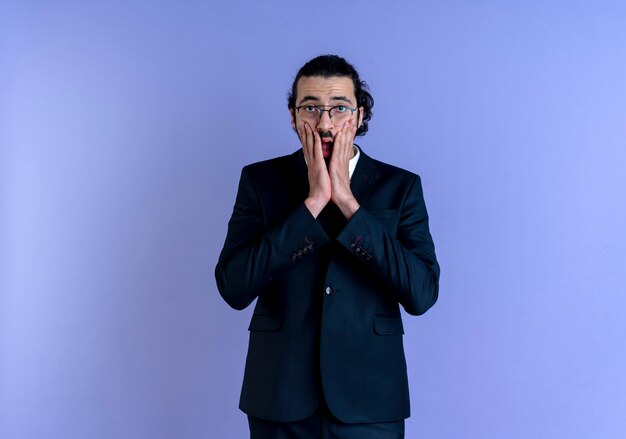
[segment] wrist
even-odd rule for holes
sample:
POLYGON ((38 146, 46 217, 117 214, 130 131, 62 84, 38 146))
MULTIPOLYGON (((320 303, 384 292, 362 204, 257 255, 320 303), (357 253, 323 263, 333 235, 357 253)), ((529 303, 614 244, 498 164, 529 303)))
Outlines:
POLYGON ((325 207, 329 200, 321 197, 313 197, 309 196, 309 197, 305 199, 304 203, 314 218, 317 218, 320 213, 325 207))
POLYGON ((344 217, 349 221, 359 208, 360 206, 357 200, 352 196, 344 198, 346 199, 333 200, 342 213, 344 217))

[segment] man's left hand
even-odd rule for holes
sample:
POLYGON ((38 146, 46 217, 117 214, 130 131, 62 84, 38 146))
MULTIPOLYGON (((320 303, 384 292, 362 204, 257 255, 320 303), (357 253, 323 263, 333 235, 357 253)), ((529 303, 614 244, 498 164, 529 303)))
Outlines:
POLYGON ((360 207, 357 201, 353 195, 350 187, 349 168, 349 161, 354 157, 354 139, 357 128, 355 119, 349 119, 335 136, 334 140, 332 153, 329 165, 329 172, 331 184, 331 200, 338 206, 345 218, 349 220, 360 207))

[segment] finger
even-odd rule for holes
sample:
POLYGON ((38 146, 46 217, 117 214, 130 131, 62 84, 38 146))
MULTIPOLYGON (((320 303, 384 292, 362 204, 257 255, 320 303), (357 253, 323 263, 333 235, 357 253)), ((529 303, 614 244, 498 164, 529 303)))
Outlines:
POLYGON ((354 136, 354 133, 356 133, 356 123, 355 119, 350 119, 347 124, 346 130, 351 133, 352 137, 354 136))
POLYGON ((331 162, 335 163, 341 160, 343 155, 343 140, 344 136, 343 131, 339 130, 334 137, 333 142, 333 152, 331 156, 331 162))
MULTIPOLYGON (((333 150, 333 158, 335 159, 335 163, 340 162, 347 163, 352 157, 351 149, 353 136, 351 134, 350 129, 350 125, 349 121, 346 121, 341 128, 337 133, 334 140, 335 144, 333 150)), ((340 167, 344 167, 341 164, 340 167)))
POLYGON ((322 157, 321 144, 321 138, 319 137, 319 133, 315 130, 307 123, 307 148, 309 152, 309 156, 312 162, 319 161, 323 161, 322 157))
POLYGON ((344 131, 345 133, 346 153, 348 156, 348 158, 352 158, 353 150, 354 139, 356 131, 355 119, 350 119, 346 124, 344 131))
POLYGON ((339 151, 341 155, 345 160, 350 158, 349 150, 350 150, 351 137, 352 138, 349 127, 350 127, 350 121, 346 121, 338 134, 339 136, 338 142, 339 146, 339 151))
POLYGON ((314 142, 312 130, 308 123, 305 123, 305 139, 304 144, 309 156, 312 160, 313 159, 315 154, 314 149, 314 142))
POLYGON ((305 136, 303 142, 303 147, 306 152, 305 155, 306 160, 310 167, 315 163, 316 159, 316 154, 314 142, 314 138, 313 131, 309 125, 305 123, 305 136))
POLYGON ((316 130, 313 130, 314 145, 315 159, 318 160, 323 161, 323 156, 322 149, 321 138, 319 134, 316 130))
POLYGON ((304 138, 305 134, 304 127, 304 122, 298 122, 297 126, 297 130, 300 142, 304 147, 304 138))
POLYGON ((303 151, 306 159, 309 160, 311 159, 310 154, 311 154, 310 149, 308 146, 307 137, 307 130, 305 122, 300 122, 299 129, 300 139, 303 151))

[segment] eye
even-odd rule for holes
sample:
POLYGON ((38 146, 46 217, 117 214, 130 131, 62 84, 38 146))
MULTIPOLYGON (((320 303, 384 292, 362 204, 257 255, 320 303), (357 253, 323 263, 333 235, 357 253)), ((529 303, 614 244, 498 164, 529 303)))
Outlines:
POLYGON ((346 106, 335 106, 334 109, 335 112, 340 113, 346 113, 344 112, 348 111, 348 107, 346 106))
POLYGON ((318 108, 315 106, 310 105, 302 107, 303 108, 305 112, 309 113, 313 113, 318 112, 318 108))

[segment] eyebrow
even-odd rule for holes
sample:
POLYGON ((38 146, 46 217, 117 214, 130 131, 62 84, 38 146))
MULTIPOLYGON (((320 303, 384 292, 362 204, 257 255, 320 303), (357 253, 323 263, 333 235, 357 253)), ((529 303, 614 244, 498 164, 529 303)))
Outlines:
MULTIPOLYGON (((310 101, 317 101, 321 100, 317 97, 309 95, 307 95, 302 98, 299 102, 300 106, 303 102, 310 101)), ((352 104, 352 102, 348 97, 344 96, 335 96, 331 97, 332 102, 333 101, 341 101, 346 102, 352 104)))

